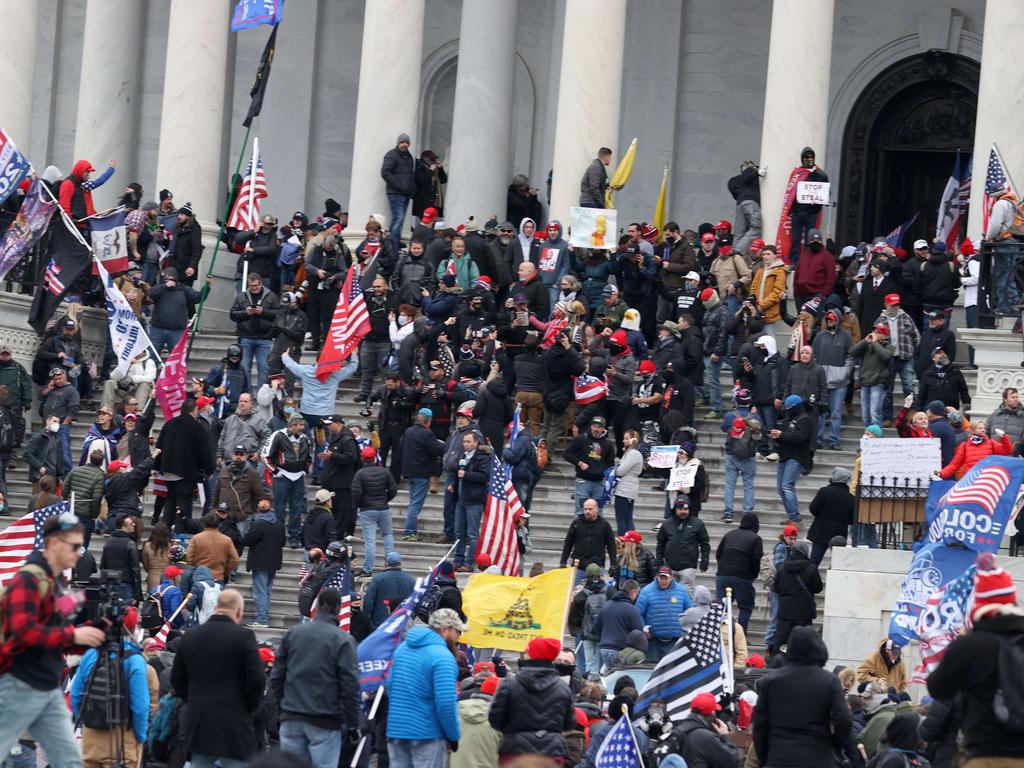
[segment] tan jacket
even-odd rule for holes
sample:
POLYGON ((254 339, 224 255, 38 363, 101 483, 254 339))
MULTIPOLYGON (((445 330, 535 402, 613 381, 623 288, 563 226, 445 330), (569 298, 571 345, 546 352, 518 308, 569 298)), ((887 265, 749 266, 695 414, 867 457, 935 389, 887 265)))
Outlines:
MULTIPOLYGON (((748 656, 748 645, 744 631, 738 622, 734 621, 733 626, 733 632, 735 639, 735 650, 732 654, 733 658, 733 665, 735 669, 745 669, 748 656)), ((721 630, 723 645, 728 655, 730 649, 729 636, 727 623, 723 622, 721 630)))
POLYGON ((231 539, 215 529, 208 528, 193 536, 186 552, 187 561, 194 567, 205 566, 209 568, 214 579, 223 582, 227 576, 236 568, 240 560, 239 556, 231 539))
POLYGON ((716 257, 710 266, 710 272, 717 278, 717 284, 720 295, 726 295, 727 286, 739 283, 744 287, 737 293, 744 293, 748 290, 751 283, 752 275, 750 268, 742 255, 735 253, 726 258, 716 257))
POLYGON ((888 640, 882 640, 876 648, 874 652, 864 659, 857 669, 857 684, 877 679, 883 682, 887 688, 893 688, 900 693, 907 688, 907 679, 902 658, 889 670, 882 656, 882 649, 888 640))
POLYGON ((759 306, 764 313, 766 325, 777 322, 781 319, 781 300, 787 289, 787 271, 784 264, 778 262, 771 266, 765 266, 758 270, 751 284, 751 292, 757 299, 759 306))
POLYGON ((170 563, 170 553, 168 549, 159 554, 154 550, 148 541, 143 546, 141 553, 142 568, 147 572, 147 591, 151 591, 155 587, 159 585, 161 581, 163 571, 170 563))

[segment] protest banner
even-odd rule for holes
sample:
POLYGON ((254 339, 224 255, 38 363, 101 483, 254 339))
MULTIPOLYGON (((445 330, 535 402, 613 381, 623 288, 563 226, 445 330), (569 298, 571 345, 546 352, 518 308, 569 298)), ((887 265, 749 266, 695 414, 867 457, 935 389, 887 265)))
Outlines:
POLYGON ((616 250, 618 246, 617 211, 613 209, 607 209, 572 207, 570 211, 570 243, 575 248, 616 250))
POLYGON ((179 415, 187 394, 187 352, 190 333, 191 328, 186 328, 185 332, 168 357, 154 385, 154 394, 161 407, 165 420, 169 420, 179 415))
POLYGON ((933 474, 942 468, 940 442, 937 438, 925 439, 877 438, 879 439, 861 439, 861 478, 873 478, 876 483, 884 477, 887 485, 915 485, 919 480, 922 486, 927 487, 933 474))
POLYGON ((101 262, 97 260, 95 264, 105 293, 109 335, 118 360, 115 372, 124 375, 136 356, 150 348, 151 344, 147 334, 134 310, 101 262))
POLYGON ((505 650, 522 652, 530 640, 539 637, 562 637, 569 596, 574 583, 576 570, 572 568, 563 568, 550 571, 534 578, 511 577, 488 574, 478 574, 472 577, 463 592, 463 609, 468 618, 469 629, 462 635, 462 641, 477 648, 499 648, 505 650))
POLYGON ((797 184, 796 199, 798 203, 816 205, 829 205, 830 201, 830 183, 826 182, 818 182, 802 181, 797 184))
POLYGON ((671 468, 675 466, 676 461, 679 449, 678 445, 660 445, 651 447, 649 457, 647 462, 648 466, 656 468, 671 468))

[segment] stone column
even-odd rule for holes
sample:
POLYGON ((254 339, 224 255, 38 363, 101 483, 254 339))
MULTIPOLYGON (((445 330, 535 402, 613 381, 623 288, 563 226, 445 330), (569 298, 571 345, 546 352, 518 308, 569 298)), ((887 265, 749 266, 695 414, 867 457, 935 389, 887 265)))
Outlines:
MULTIPOLYGON (((125 186, 135 179, 134 155, 131 150, 135 143, 137 121, 142 29, 145 5, 135 0, 88 0, 83 35, 83 46, 75 136, 74 159, 88 159, 100 173, 112 159, 118 161, 116 176, 93 193, 96 210, 102 210, 115 204, 125 186), (111 34, 115 29, 118 42, 116 55, 111 49, 111 34)), ((145 190, 146 199, 155 199, 154 190, 145 190)))
MULTIPOLYGON (((600 147, 607 146, 614 151, 610 175, 624 148, 618 145, 624 44, 626 21, 626 0, 566 0, 564 30, 561 44, 561 62, 555 135, 551 203, 548 219, 559 218, 568 228, 569 208, 578 205, 580 181, 589 163, 595 158, 600 147)), ((536 186, 543 187, 542 180, 534 180, 536 186)))
POLYGON ((38 3, 19 0, 0 0, 0 17, 3 21, 5 38, 0 48, 0 93, 4 94, 4 107, 1 125, 22 153, 28 157, 31 139, 33 90, 37 45, 38 17, 38 3))
POLYGON ((179 206, 189 200, 198 219, 208 223, 223 214, 223 191, 219 184, 224 168, 222 158, 229 23, 231 6, 228 0, 171 0, 156 179, 157 188, 170 188, 179 206))
POLYGON ((769 243, 775 242, 785 189, 792 169, 800 164, 800 150, 807 145, 816 151, 816 162, 832 179, 839 168, 830 168, 825 157, 834 7, 834 0, 774 0, 773 4, 760 157, 758 161, 768 172, 761 182, 761 202, 764 238, 769 243))
POLYGON ((460 31, 459 53, 453 116, 453 132, 449 180, 444 215, 446 222, 463 223, 469 215, 474 215, 481 226, 495 212, 500 222, 504 220, 507 188, 510 182, 512 117, 515 94, 514 81, 518 0, 473 0, 463 3, 460 31))
POLYGON ((381 213, 389 222, 390 212, 380 171, 384 154, 395 146, 398 134, 407 133, 412 139, 410 150, 415 157, 421 149, 414 134, 417 123, 420 88, 425 0, 366 0, 365 9, 348 211, 351 237, 360 236, 371 213, 381 213))
POLYGON ((1024 192, 1024 138, 1016 128, 1019 106, 1024 96, 1024 76, 1008 59, 1006 52, 1024 44, 1024 19, 1021 15, 1021 6, 1012 0, 987 0, 985 7, 983 45, 974 142, 973 176, 967 232, 972 239, 982 235, 982 202, 987 165, 992 144, 996 143, 1018 193, 1024 192))

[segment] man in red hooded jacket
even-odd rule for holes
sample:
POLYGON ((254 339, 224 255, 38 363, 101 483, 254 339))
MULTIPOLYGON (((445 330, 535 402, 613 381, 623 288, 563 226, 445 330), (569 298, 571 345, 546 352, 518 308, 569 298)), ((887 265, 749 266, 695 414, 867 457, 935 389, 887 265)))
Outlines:
POLYGON ((794 278, 794 291, 795 309, 794 314, 798 314, 804 304, 815 296, 829 296, 836 280, 836 263, 834 257, 825 247, 821 231, 815 228, 809 231, 807 237, 807 246, 802 252, 796 267, 794 278))
POLYGON ((113 175, 117 161, 111 160, 107 169, 95 180, 89 177, 96 170, 88 160, 80 160, 75 162, 71 174, 61 182, 59 194, 59 203, 64 212, 75 220, 79 227, 83 229, 88 229, 88 222, 82 220, 96 213, 92 199, 91 192, 106 182, 113 175))

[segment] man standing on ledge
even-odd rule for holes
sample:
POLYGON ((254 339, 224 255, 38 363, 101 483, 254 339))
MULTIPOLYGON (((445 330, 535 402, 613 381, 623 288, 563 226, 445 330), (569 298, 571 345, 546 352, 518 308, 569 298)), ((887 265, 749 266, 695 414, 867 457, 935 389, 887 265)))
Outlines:
POLYGON ((396 254, 401 246, 401 231, 409 202, 416 192, 415 171, 415 161, 409 150, 411 142, 409 135, 405 133, 400 133, 395 146, 384 155, 381 171, 381 176, 386 184, 386 194, 389 202, 391 215, 389 233, 396 254))
POLYGON ((610 164, 612 156, 612 149, 605 147, 601 147, 596 158, 589 165, 580 182, 580 207, 597 208, 603 209, 605 205, 605 192, 608 182, 606 167, 610 164))

